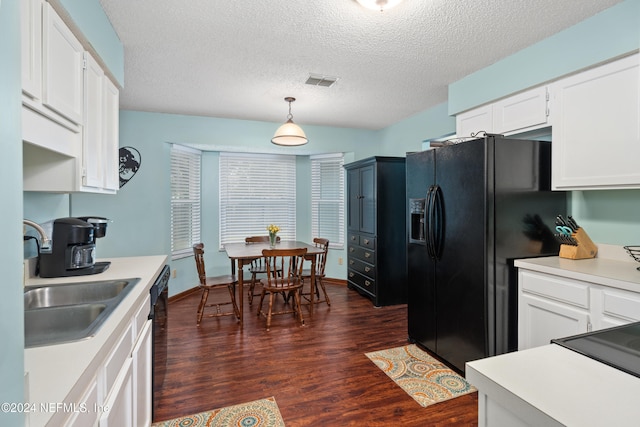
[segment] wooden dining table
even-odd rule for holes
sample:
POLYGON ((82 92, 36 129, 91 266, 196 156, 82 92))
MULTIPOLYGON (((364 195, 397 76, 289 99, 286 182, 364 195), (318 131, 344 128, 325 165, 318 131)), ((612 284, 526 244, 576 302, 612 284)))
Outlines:
MULTIPOLYGON (((240 314, 239 323, 243 326, 244 287, 243 272, 244 266, 250 265, 252 260, 262 257, 262 251, 265 249, 270 249, 269 243, 229 243, 224 245, 225 250, 232 263, 232 273, 235 274, 237 269, 238 285, 238 306, 240 314)), ((314 245, 299 241, 281 241, 276 244, 275 249, 285 249, 306 248, 307 252, 304 259, 311 261, 311 276, 310 315, 313 316, 314 297, 315 293, 314 290, 316 267, 316 257, 323 252, 323 248, 314 245)))

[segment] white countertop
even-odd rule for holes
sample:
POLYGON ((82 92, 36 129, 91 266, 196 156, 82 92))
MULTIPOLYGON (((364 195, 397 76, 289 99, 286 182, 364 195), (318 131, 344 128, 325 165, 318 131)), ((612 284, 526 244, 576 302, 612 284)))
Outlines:
POLYGON ((638 402, 639 378, 554 344, 544 346, 470 362, 466 364, 466 379, 483 393, 510 411, 535 425, 549 425, 552 420, 567 426, 638 426, 640 422, 640 406, 638 402))
POLYGON ((557 257, 558 256, 524 259, 515 261, 515 266, 521 268, 560 276, 636 292, 640 292, 640 272, 636 269, 640 264, 627 255, 626 258, 609 258, 599 257, 591 259, 574 260, 557 257))
POLYGON ((109 316, 94 337, 81 341, 24 349, 25 371, 28 376, 25 392, 29 403, 35 404, 36 411, 29 414, 30 426, 42 426, 51 420, 64 419, 68 414, 40 411, 40 404, 54 404, 68 402, 76 402, 84 391, 73 391, 75 395, 68 395, 79 380, 88 381, 94 377, 99 363, 107 355, 102 353, 112 346, 134 314, 134 309, 139 306, 147 296, 149 289, 167 261, 167 256, 157 256, 110 258, 99 261, 111 261, 110 267, 102 273, 94 275, 44 279, 38 277, 27 279, 25 285, 34 285, 135 278, 140 278, 139 282, 109 316))

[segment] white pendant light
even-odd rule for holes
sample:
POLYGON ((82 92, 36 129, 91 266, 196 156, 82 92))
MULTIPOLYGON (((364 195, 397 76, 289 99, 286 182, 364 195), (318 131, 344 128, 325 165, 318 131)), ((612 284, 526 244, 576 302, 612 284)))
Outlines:
POLYGON ((293 117, 291 113, 291 103, 295 101, 295 98, 291 97, 285 97, 284 100, 289 103, 289 113, 287 117, 287 121, 277 129, 271 141, 273 144, 285 146, 297 146, 306 144, 308 140, 303 130, 291 120, 293 117))
POLYGON ((403 0, 357 0, 362 6, 374 10, 378 10, 382 12, 395 6, 403 0))

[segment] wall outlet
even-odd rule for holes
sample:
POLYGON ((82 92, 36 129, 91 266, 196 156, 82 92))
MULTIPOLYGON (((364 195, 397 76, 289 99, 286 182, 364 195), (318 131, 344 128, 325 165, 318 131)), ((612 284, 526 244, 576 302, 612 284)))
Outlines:
POLYGON ((176 278, 177 276, 177 271, 178 270, 174 269, 172 271, 172 278, 176 278))
POLYGON ((338 258, 338 263, 339 265, 343 265, 343 258, 341 257, 338 258))

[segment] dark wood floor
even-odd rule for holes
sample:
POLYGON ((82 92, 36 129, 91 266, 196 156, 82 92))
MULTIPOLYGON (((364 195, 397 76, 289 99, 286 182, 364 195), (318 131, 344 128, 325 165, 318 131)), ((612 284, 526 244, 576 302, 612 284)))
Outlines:
POLYGON ((245 325, 241 330, 233 317, 204 318, 200 327, 196 327, 196 310, 199 292, 169 304, 168 369, 163 388, 155 396, 159 403, 154 422, 213 409, 274 396, 287 426, 392 426, 477 425, 477 392, 425 408, 421 407, 368 359, 364 353, 407 344, 406 305, 374 308, 369 300, 340 284, 329 284, 328 289, 332 302, 330 309, 324 304, 316 308, 313 318, 309 317, 307 307, 303 308, 306 326, 300 328, 291 314, 274 317, 270 332, 265 332, 265 320, 256 316, 257 301, 250 307, 245 296, 245 325))

